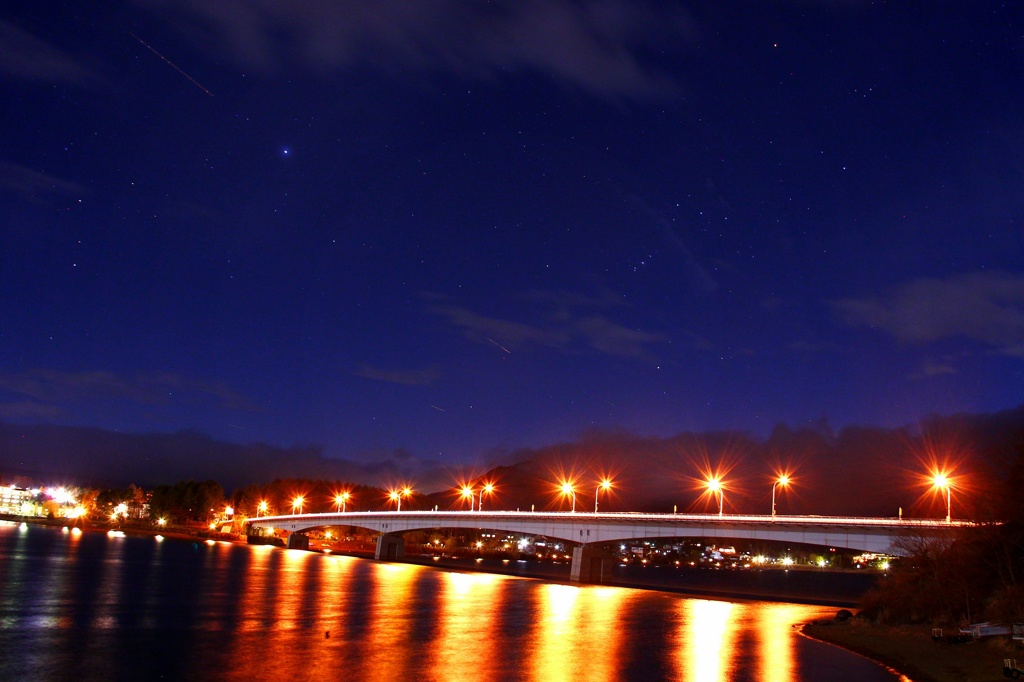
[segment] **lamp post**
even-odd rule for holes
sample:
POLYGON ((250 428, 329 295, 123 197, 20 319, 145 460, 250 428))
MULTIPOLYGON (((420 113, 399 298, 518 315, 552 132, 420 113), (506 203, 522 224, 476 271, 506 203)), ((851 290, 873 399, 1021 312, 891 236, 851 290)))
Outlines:
POLYGON ((943 473, 937 473, 932 480, 933 486, 940 489, 945 489, 947 506, 946 523, 951 523, 951 483, 947 475, 943 473))
POLYGON ((396 511, 401 512, 401 500, 403 496, 407 497, 412 495, 413 490, 407 486, 399 490, 392 490, 389 494, 389 498, 397 503, 396 511))
POLYGON ((574 487, 572 483, 568 482, 563 482, 561 489, 562 493, 567 496, 571 496, 572 504, 571 508, 571 512, 575 513, 576 499, 576 492, 574 487))
POLYGON ((475 497, 473 489, 469 485, 464 485, 461 489, 461 498, 469 500, 471 506, 470 511, 474 511, 475 505, 475 497))
POLYGON ((304 496, 300 495, 295 497, 292 504, 293 512, 297 509, 299 514, 303 513, 302 512, 304 501, 304 496))
POLYGON ((596 515, 598 512, 598 500, 599 494, 602 490, 607 491, 611 490, 612 484, 612 480, 605 478, 598 485, 595 494, 595 506, 594 511, 596 515))
POLYGON ((777 480, 773 482, 772 489, 772 505, 771 509, 772 519, 774 521, 776 514, 776 507, 775 500, 776 486, 780 485, 784 487, 788 485, 789 480, 786 475, 780 475, 777 480))
POLYGON ((707 483, 708 490, 712 492, 712 493, 717 492, 720 500, 719 511, 719 516, 723 516, 724 502, 724 491, 722 483, 716 476, 708 480, 707 483))
POLYGON ((258 504, 257 509, 257 513, 256 515, 258 519, 261 514, 266 514, 268 510, 268 502, 265 500, 261 500, 258 504))
POLYGON ((492 495, 494 491, 494 485, 491 483, 487 483, 481 488, 479 495, 479 501, 477 507, 478 512, 482 511, 482 502, 483 494, 486 493, 492 495))
POLYGON ((347 502, 350 497, 350 493, 346 491, 336 495, 334 499, 340 513, 345 513, 347 505, 347 502))

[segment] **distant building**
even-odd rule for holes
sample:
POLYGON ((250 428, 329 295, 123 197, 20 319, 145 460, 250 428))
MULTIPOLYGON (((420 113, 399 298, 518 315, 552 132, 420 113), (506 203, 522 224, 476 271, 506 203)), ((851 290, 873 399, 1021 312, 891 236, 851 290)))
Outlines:
POLYGON ((37 491, 14 486, 0 485, 0 513, 27 516, 38 515, 39 506, 36 502, 37 491))

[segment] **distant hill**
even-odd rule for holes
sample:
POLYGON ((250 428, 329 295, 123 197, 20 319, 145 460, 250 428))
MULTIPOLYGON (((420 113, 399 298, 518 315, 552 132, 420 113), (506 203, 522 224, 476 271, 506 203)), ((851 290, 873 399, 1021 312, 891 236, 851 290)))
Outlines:
MULTIPOLYGON (((610 511, 718 511, 718 500, 703 493, 701 471, 718 470, 726 484, 726 512, 770 514, 773 473, 785 471, 794 479, 789 489, 777 489, 778 513, 897 516, 944 516, 944 500, 931 492, 924 477, 931 462, 949 465, 957 478, 953 499, 953 516, 986 516, 1005 501, 990 493, 1024 457, 1024 406, 996 414, 934 416, 915 426, 892 429, 852 426, 834 433, 826 424, 799 428, 778 425, 766 440, 736 432, 684 433, 666 438, 644 437, 622 431, 596 430, 582 435, 577 441, 509 453, 504 463, 472 481, 493 480, 497 491, 483 502, 489 509, 568 509, 568 502, 556 489, 564 477, 577 480, 577 510, 592 510, 600 476, 610 475, 615 483, 611 493, 601 493, 600 509, 610 511)), ((47 482, 73 482, 95 486, 153 485, 187 479, 219 481, 228 491, 281 478, 344 480, 372 485, 409 481, 421 494, 414 503, 419 508, 466 508, 455 492, 456 477, 434 462, 431 469, 403 470, 393 457, 369 465, 324 456, 321 448, 224 443, 194 432, 162 434, 125 434, 90 428, 46 425, 24 426, 0 423, 0 481, 17 475, 47 482)))
MULTIPOLYGON (((593 510, 595 493, 601 476, 610 475, 616 481, 613 492, 600 494, 601 511, 718 512, 718 500, 704 493, 702 471, 718 471, 726 482, 725 505, 726 512, 770 514, 773 472, 787 472, 793 480, 788 489, 776 488, 778 513, 841 515, 898 516, 901 507, 905 516, 945 516, 945 499, 930 491, 925 477, 932 463, 947 465, 957 478, 953 498, 953 516, 985 516, 1004 503, 988 493, 1014 463, 1024 461, 1024 410, 1023 406, 996 414, 935 416, 916 426, 893 429, 850 427, 835 433, 825 425, 795 429, 779 424, 766 440, 734 432, 686 433, 667 438, 646 438, 618 431, 592 431, 575 442, 515 453, 516 464, 495 469, 479 479, 496 483, 494 499, 485 499, 485 507, 507 509, 568 509, 569 501, 556 490, 559 479, 576 478, 578 511, 593 510)), ((442 508, 464 506, 452 491, 430 498, 442 508)))
POLYGON ((114 432, 94 428, 46 425, 24 426, 0 423, 0 480, 21 476, 41 483, 70 481, 93 486, 122 486, 132 483, 146 487, 183 480, 216 480, 229 491, 247 484, 268 482, 276 478, 295 478, 345 480, 362 480, 386 477, 392 467, 386 462, 373 467, 344 460, 324 457, 319 446, 307 446, 286 448, 258 443, 241 445, 218 441, 197 432, 135 434, 114 432))

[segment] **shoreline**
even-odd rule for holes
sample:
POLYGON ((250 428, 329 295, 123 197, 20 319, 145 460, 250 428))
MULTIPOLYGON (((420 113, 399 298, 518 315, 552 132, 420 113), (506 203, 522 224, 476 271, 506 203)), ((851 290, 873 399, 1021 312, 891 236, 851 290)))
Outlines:
POLYGON ((834 621, 805 623, 799 630, 802 635, 818 641, 845 649, 874 661, 899 676, 901 682, 997 682, 1004 679, 1002 664, 1004 658, 1024 659, 1024 648, 1005 637, 987 639, 956 644, 932 641, 930 625, 882 625, 854 618, 844 622, 834 621))
MULTIPOLYGON (((857 603, 841 599, 819 598, 810 597, 802 598, 785 595, 774 595, 745 591, 741 588, 734 590, 713 589, 688 586, 678 586, 661 583, 647 583, 613 579, 598 583, 582 583, 611 587, 630 589, 637 589, 675 594, 693 598, 735 601, 759 601, 841 608, 855 608, 857 603)), ((426 566, 457 571, 487 573, 542 580, 571 585, 580 585, 581 583, 572 582, 565 576, 537 571, 517 572, 496 567, 463 565, 452 561, 434 561, 427 555, 406 556, 404 563, 426 566)))

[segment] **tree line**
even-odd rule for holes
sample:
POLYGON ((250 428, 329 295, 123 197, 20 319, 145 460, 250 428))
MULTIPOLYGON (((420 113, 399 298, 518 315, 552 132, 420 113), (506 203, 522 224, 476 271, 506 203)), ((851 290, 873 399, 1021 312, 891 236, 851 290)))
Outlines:
POLYGON ((972 491, 979 499, 975 527, 963 529, 957 536, 947 539, 905 538, 899 543, 903 558, 895 564, 891 575, 865 596, 862 605, 865 616, 881 622, 952 624, 986 621, 1008 623, 1024 621, 1024 454, 1024 439, 1015 445, 1001 467, 1003 475, 993 477, 983 490, 972 491))

